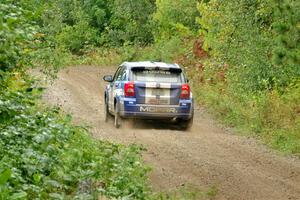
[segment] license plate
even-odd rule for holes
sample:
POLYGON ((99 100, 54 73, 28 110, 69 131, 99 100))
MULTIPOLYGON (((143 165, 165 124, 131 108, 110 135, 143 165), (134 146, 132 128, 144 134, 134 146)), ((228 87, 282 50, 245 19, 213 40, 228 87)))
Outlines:
POLYGON ((169 89, 159 88, 147 88, 146 91, 146 104, 155 105, 166 105, 170 104, 170 91, 169 89))
POLYGON ((166 89, 152 89, 152 92, 151 92, 153 96, 166 96, 169 91, 166 89))
POLYGON ((147 103, 153 105, 168 105, 169 104, 169 100, 165 99, 157 99, 151 98, 153 99, 149 99, 147 103))

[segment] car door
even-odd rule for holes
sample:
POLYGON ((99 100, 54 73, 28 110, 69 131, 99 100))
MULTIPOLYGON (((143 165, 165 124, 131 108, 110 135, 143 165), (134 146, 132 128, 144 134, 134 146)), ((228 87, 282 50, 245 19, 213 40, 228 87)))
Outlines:
POLYGON ((123 70, 124 70, 122 66, 120 66, 117 70, 114 76, 113 80, 110 84, 109 97, 109 111, 114 113, 114 101, 116 96, 120 93, 121 85, 121 79, 123 70))

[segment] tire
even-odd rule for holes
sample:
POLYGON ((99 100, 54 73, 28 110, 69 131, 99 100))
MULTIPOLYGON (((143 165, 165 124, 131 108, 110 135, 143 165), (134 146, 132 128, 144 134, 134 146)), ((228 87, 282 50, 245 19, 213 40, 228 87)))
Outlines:
POLYGON ((119 112, 119 107, 120 106, 116 105, 115 110, 114 121, 114 125, 116 128, 120 128, 122 119, 121 118, 119 112))
POLYGON ((112 118, 111 114, 109 113, 108 104, 107 98, 105 98, 104 109, 104 121, 107 122, 112 118))
POLYGON ((193 125, 193 116, 191 119, 187 120, 182 120, 180 124, 180 125, 182 129, 187 131, 191 129, 193 125))
POLYGON ((192 112, 192 115, 190 119, 186 120, 182 120, 180 124, 182 129, 188 131, 192 128, 193 124, 194 114, 194 109, 192 112))

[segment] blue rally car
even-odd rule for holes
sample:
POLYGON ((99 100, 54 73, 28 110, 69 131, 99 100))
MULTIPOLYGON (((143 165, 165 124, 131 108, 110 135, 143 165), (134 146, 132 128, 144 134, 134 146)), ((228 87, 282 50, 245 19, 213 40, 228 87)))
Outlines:
POLYGON ((142 62, 125 62, 121 64, 113 76, 111 75, 107 75, 102 78, 109 83, 106 87, 104 95, 105 103, 105 121, 108 121, 109 116, 114 116, 114 123, 116 128, 120 127, 123 118, 154 119, 152 120, 171 120, 179 124, 184 129, 188 129, 192 126, 194 111, 194 107, 192 93, 188 81, 179 65, 175 64, 169 64, 161 62, 155 62, 146 61, 142 62))

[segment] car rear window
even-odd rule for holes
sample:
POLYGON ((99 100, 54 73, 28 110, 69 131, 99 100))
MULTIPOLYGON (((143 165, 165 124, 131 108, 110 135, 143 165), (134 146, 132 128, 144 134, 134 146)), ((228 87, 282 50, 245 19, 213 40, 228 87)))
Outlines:
POLYGON ((176 72, 164 70, 160 70, 154 69, 152 70, 146 69, 142 70, 133 71, 133 77, 134 81, 147 82, 157 82, 172 83, 176 83, 181 82, 181 74, 180 72, 176 72))

